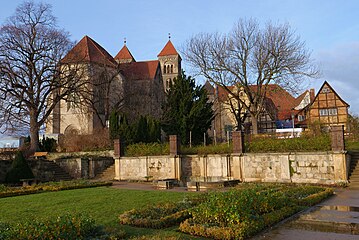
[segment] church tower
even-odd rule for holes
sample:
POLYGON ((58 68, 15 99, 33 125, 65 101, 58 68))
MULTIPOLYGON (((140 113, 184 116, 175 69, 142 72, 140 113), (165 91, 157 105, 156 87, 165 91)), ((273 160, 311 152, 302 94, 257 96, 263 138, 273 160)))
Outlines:
POLYGON ((182 60, 172 43, 170 39, 162 50, 158 55, 158 60, 159 60, 162 73, 164 90, 165 88, 166 92, 169 88, 169 83, 174 81, 172 80, 177 77, 181 74, 181 62, 182 60))

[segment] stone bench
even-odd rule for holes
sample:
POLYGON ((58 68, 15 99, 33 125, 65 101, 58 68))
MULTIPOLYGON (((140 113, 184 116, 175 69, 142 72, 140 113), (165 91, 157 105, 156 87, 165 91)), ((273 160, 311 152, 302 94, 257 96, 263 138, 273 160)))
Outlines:
POLYGON ((164 180, 158 180, 157 183, 157 188, 160 189, 172 189, 175 185, 176 181, 172 179, 166 179, 164 180))
POLYGON ((30 178, 28 179, 20 179, 21 183, 22 181, 22 185, 23 187, 27 186, 30 186, 37 183, 37 180, 34 178, 30 178))

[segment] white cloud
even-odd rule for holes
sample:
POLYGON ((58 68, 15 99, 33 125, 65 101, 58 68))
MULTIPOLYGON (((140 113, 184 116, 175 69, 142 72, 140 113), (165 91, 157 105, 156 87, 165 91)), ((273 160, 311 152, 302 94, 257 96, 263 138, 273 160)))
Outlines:
POLYGON ((319 81, 314 84, 317 91, 325 79, 329 83, 341 97, 345 101, 350 105, 349 112, 359 115, 359 42, 352 42, 347 44, 337 45, 330 49, 323 49, 318 52, 315 57, 319 63, 322 71, 322 77, 319 81))

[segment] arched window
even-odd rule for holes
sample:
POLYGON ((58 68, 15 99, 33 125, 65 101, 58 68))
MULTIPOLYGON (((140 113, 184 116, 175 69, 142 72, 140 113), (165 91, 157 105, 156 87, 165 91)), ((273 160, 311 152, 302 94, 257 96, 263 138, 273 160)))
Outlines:
POLYGON ((166 72, 166 66, 164 66, 164 70, 163 70, 165 74, 166 72))
POLYGON ((173 73, 173 65, 171 65, 171 73, 173 73))
POLYGON ((170 78, 166 80, 166 89, 169 89, 171 80, 170 78))
POLYGON ((170 73, 170 67, 171 66, 167 65, 167 73, 170 73))

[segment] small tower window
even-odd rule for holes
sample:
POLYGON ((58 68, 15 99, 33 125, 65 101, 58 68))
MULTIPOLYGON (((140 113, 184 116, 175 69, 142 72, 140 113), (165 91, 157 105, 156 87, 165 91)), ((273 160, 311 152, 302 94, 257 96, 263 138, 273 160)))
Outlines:
POLYGON ((171 73, 173 73, 173 65, 171 65, 171 73))
POLYGON ((167 73, 170 73, 170 67, 171 66, 167 65, 167 73))
POLYGON ((165 75, 166 73, 166 66, 164 66, 164 71, 163 69, 165 75))

